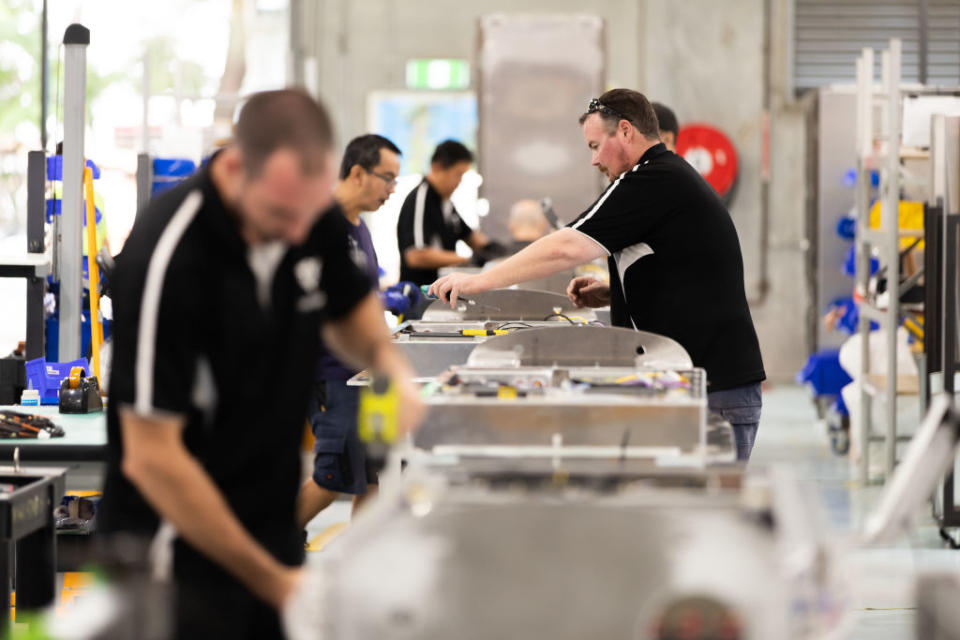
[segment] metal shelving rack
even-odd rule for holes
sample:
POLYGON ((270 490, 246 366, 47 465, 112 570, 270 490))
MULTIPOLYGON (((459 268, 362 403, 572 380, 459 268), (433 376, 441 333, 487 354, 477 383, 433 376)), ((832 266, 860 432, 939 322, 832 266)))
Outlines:
MULTIPOLYGON (((896 428, 898 384, 897 361, 897 332, 902 310, 900 296, 918 282, 921 274, 916 274, 905 282, 901 282, 900 261, 903 255, 899 244, 903 237, 922 239, 930 232, 899 229, 899 207, 901 191, 901 140, 904 97, 928 95, 960 95, 960 87, 901 86, 902 45, 899 39, 890 39, 889 49, 881 53, 881 81, 878 89, 874 76, 874 49, 864 49, 857 61, 857 182, 856 195, 857 225, 856 288, 862 298, 858 331, 861 339, 860 387, 858 432, 862 445, 857 478, 864 484, 869 481, 869 442, 877 440, 884 442, 884 477, 889 478, 896 464, 896 447, 898 440, 910 440, 906 437, 898 437, 896 428), (868 382, 870 322, 878 323, 886 341, 887 375, 883 389, 876 389, 868 382), (877 250, 886 279, 887 304, 885 309, 879 307, 871 290, 870 258, 877 250), (870 170, 880 170, 881 229, 870 229, 870 170), (872 426, 871 395, 885 400, 882 436, 874 439, 872 426), (874 133, 874 108, 880 105, 884 126, 879 136, 874 133)), ((928 392, 927 365, 923 364, 917 391, 923 398, 928 392)), ((936 184, 930 184, 931 193, 936 191, 936 184)))
POLYGON ((62 212, 54 226, 53 242, 49 249, 45 248, 44 231, 47 166, 45 153, 41 150, 28 153, 27 200, 27 250, 25 254, 0 257, 0 277, 27 278, 27 324, 26 359, 32 359, 45 356, 44 332, 45 328, 44 300, 47 276, 52 274, 60 283, 60 301, 59 354, 62 361, 76 360, 81 356, 82 269, 81 233, 83 226, 83 194, 84 140, 86 89, 86 50, 90 40, 90 31, 77 23, 66 28, 63 41, 65 54, 63 177, 62 212))
POLYGON ((858 477, 863 484, 869 480, 869 447, 872 431, 871 391, 867 376, 870 369, 869 340, 871 321, 877 322, 886 333, 887 355, 886 405, 884 437, 885 445, 885 471, 888 477, 895 463, 896 426, 896 330, 898 325, 899 275, 899 234, 898 225, 900 108, 900 63, 901 43, 896 38, 890 42, 890 50, 882 53, 883 93, 876 93, 874 82, 874 50, 865 48, 857 61, 857 188, 856 287, 861 296, 859 332, 861 340, 859 431, 861 446, 858 477), (886 258, 888 302, 887 309, 882 311, 870 301, 870 260, 875 248, 886 258), (880 180, 881 206, 881 230, 870 230, 870 170, 885 159, 880 180), (886 158, 878 158, 874 151, 874 105, 878 98, 886 101, 886 158))
POLYGON ((900 276, 899 243, 900 154, 901 120, 903 92, 901 88, 901 40, 892 39, 888 50, 881 52, 881 85, 878 93, 874 80, 874 49, 864 49, 857 61, 857 180, 856 199, 857 221, 856 253, 856 288, 862 299, 860 306, 859 334, 861 342, 859 423, 856 427, 860 436, 861 448, 858 475, 861 484, 869 482, 869 447, 873 430, 871 394, 885 399, 883 430, 885 477, 890 477, 896 462, 897 350, 896 334, 899 323, 900 276), (887 350, 886 382, 883 390, 873 390, 867 375, 870 369, 869 342, 871 322, 877 322, 884 333, 887 350), (870 261, 875 249, 885 265, 888 303, 886 309, 878 308, 870 291, 870 261), (870 171, 874 169, 880 169, 881 229, 870 229, 870 171), (875 151, 874 108, 879 102, 886 123, 879 140, 884 143, 879 154, 875 151))

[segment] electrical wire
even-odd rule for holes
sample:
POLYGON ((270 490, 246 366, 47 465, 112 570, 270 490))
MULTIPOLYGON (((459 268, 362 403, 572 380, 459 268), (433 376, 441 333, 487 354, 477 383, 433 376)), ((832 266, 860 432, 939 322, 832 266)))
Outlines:
POLYGON ((548 321, 554 318, 559 318, 565 320, 572 325, 576 326, 578 324, 569 317, 563 314, 557 313, 549 315, 542 320, 548 321))
POLYGON ((495 330, 516 329, 529 328, 533 328, 533 325, 525 322, 519 321, 508 321, 498 325, 495 330))

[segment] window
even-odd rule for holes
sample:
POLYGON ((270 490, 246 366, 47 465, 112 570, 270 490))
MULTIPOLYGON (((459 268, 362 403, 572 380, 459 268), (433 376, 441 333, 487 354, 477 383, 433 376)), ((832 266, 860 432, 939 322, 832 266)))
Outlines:
MULTIPOLYGON (((851 83, 855 81, 855 60, 863 48, 885 49, 893 36, 901 38, 903 45, 902 78, 905 83, 918 82, 934 85, 960 86, 960 0, 795 0, 794 28, 795 32, 794 78, 797 92, 831 83, 851 83)), ((880 58, 876 56, 877 78, 880 73, 880 58)))

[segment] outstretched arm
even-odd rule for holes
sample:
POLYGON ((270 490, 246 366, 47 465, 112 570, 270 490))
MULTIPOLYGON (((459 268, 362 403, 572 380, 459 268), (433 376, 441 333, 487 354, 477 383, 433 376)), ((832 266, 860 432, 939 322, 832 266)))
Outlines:
POLYGON ((499 264, 495 267, 476 275, 452 274, 439 279, 430 288, 430 293, 456 307, 457 297, 508 286, 521 282, 542 278, 563 270, 572 268, 607 255, 606 249, 590 237, 573 229, 565 228, 545 236, 499 264))

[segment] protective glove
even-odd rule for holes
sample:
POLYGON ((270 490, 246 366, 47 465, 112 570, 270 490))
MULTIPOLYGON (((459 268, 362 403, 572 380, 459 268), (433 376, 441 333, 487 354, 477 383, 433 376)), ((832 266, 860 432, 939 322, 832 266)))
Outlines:
POLYGON ((414 283, 406 281, 401 281, 381 292, 381 298, 384 308, 398 316, 406 314, 410 309, 420 303, 422 295, 419 289, 414 283))

